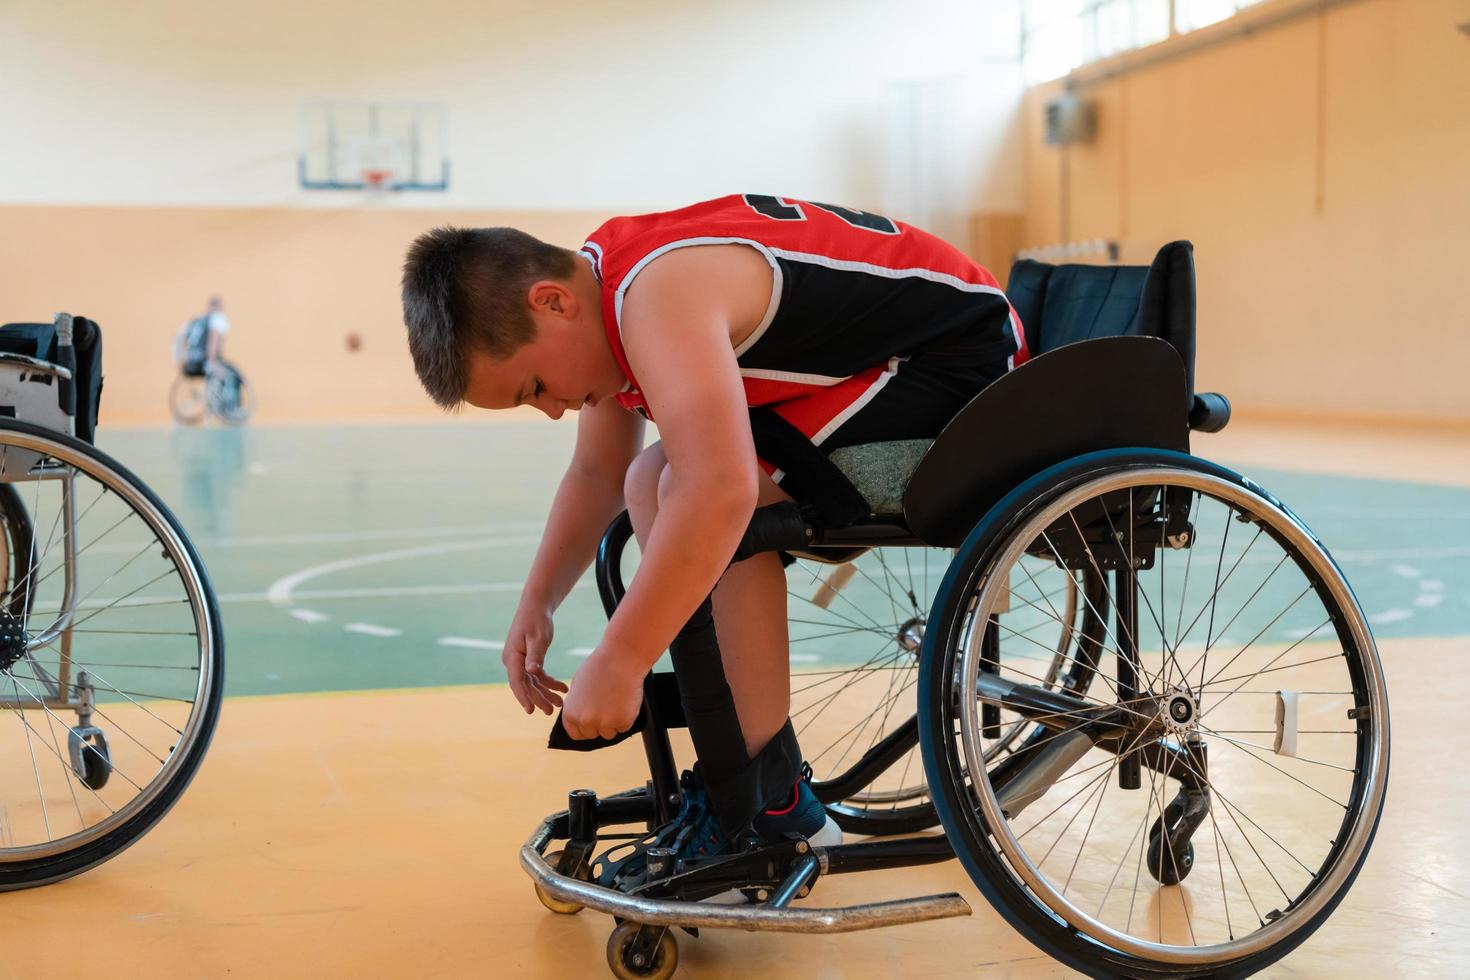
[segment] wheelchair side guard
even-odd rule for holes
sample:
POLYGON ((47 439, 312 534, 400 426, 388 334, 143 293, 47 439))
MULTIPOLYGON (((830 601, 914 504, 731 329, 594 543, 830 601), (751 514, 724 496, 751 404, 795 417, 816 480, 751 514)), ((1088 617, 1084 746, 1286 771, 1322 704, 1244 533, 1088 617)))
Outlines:
POLYGON ((1166 341, 1150 337, 1128 336, 1091 340, 1062 347, 1037 357, 983 389, 942 432, 918 466, 904 494, 904 510, 908 525, 919 538, 934 546, 958 547, 990 508, 1031 477, 1064 460, 1101 450, 1141 447, 1189 452, 1188 393, 1185 367, 1176 349, 1166 341))

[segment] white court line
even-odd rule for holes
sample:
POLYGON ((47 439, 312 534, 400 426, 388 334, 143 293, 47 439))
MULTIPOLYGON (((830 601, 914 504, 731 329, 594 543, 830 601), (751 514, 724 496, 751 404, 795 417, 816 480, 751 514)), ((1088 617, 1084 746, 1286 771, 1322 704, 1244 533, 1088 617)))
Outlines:
POLYGON ((594 648, 590 647, 575 647, 567 651, 569 655, 576 657, 580 657, 584 658, 589 656, 594 652, 594 648))
POLYGON ((303 534, 244 536, 199 539, 196 543, 212 547, 274 546, 286 544, 307 544, 346 543, 376 540, 443 538, 463 537, 468 534, 482 535, 504 533, 531 534, 542 530, 543 524, 529 522, 518 523, 442 526, 423 528, 402 528, 356 531, 307 533, 303 534))
MULTIPOLYGON (((292 600, 324 599, 389 598, 480 593, 518 592, 524 588, 524 581, 496 583, 473 583, 449 586, 413 586, 326 590, 304 590, 291 593, 292 600)), ((150 606, 159 604, 159 597, 141 596, 124 598, 114 597, 93 598, 76 606, 79 611, 92 610, 108 607, 150 606)), ((215 597, 222 605, 272 601, 269 593, 223 593, 215 597)), ((573 588, 587 588, 593 583, 585 579, 576 584, 573 588)), ((185 601, 181 596, 177 601, 181 604, 185 601)))
POLYGON ((483 539, 468 541, 458 541, 420 547, 370 554, 309 567, 283 577, 271 584, 267 591, 268 600, 277 605, 288 605, 292 600, 292 593, 301 583, 320 576, 344 570, 405 559, 481 549, 519 543, 533 543, 539 540, 539 536, 529 536, 524 539, 483 539))
POLYGON ((801 653, 793 653, 788 657, 792 663, 819 663, 821 659, 820 655, 801 653))
POLYGON ((1380 624, 1391 623, 1406 620, 1413 617, 1413 612, 1407 609, 1395 608, 1376 614, 1372 614, 1367 617, 1371 624, 1380 624))
POLYGON ((329 620, 330 616, 313 610, 301 608, 303 609, 291 609, 290 615, 300 620, 310 624, 318 623, 329 620))
MULTIPOLYGON (((541 533, 545 525, 531 522, 521 522, 512 524, 494 524, 339 532, 324 532, 278 535, 266 535, 192 539, 197 546, 211 548, 254 547, 278 547, 284 545, 308 545, 403 539, 418 540, 441 538, 458 538, 470 534, 514 533, 524 535, 541 533)), ((140 540, 133 542, 110 539, 106 542, 89 547, 88 551, 94 553, 127 553, 145 546, 140 540)))
POLYGON ((503 648, 503 643, 500 642, 461 637, 442 637, 437 642, 440 646, 496 650, 503 648))
POLYGON ((388 638, 402 635, 402 631, 396 628, 386 627, 364 623, 351 623, 342 627, 346 631, 382 638, 388 638))

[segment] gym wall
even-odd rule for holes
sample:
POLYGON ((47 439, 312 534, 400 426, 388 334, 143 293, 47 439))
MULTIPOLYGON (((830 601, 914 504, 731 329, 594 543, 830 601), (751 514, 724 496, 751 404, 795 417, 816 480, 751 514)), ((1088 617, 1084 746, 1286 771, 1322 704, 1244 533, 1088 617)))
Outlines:
MULTIPOLYGON (((1043 103, 1061 92, 1061 82, 1029 90, 1025 105, 1025 240, 1028 246, 1096 238, 1118 238, 1124 262, 1146 262, 1157 245, 1180 237, 1194 240, 1199 274, 1199 384, 1228 394, 1242 413, 1470 422, 1470 295, 1463 283, 1470 260, 1470 41, 1470 3, 1465 0, 1356 0, 1191 52, 1188 46, 1237 29, 1231 21, 1175 41, 1171 59, 1138 68, 1129 55, 1079 71, 1077 93, 1098 104, 1096 141, 1062 148, 1044 144, 1043 103)), ((1306 6, 1299 0, 1275 0, 1249 10, 1248 23, 1306 6)))
POLYGON ((263 420, 436 414, 413 378, 402 337, 396 285, 403 251, 415 234, 438 223, 516 224, 551 241, 572 246, 610 214, 666 208, 733 191, 762 191, 852 203, 923 223, 963 244, 976 221, 1003 267, 1018 234, 1021 192, 1016 0, 927 0, 901 7, 881 0, 699 4, 662 0, 529 6, 508 0, 425 0, 419 3, 266 0, 248 7, 161 0, 131 6, 93 0, 9 0, 0 11, 0 248, 0 322, 46 317, 61 308, 102 322, 107 345, 104 423, 164 421, 171 335, 213 292, 223 295, 234 326, 227 350, 257 385, 263 420), (369 201, 355 192, 306 192, 296 185, 301 103, 320 98, 444 102, 448 110, 452 176, 447 194, 406 193, 369 201), (348 355, 346 332, 362 335, 362 351, 348 355))

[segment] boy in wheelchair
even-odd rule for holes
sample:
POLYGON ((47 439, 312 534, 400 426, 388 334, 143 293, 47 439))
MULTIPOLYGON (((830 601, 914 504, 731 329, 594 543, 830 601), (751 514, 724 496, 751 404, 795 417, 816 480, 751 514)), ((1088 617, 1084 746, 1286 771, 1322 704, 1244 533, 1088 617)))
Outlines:
POLYGON ((847 485, 834 488, 825 456, 844 446, 933 438, 980 390, 1028 357, 1021 324, 991 273, 933 235, 873 213, 766 195, 735 195, 664 213, 612 219, 575 251, 548 245, 514 229, 437 229, 420 236, 408 252, 403 279, 404 315, 417 374, 430 396, 444 408, 534 406, 553 419, 579 411, 576 446, 506 639, 503 659, 512 692, 525 712, 560 710, 565 736, 591 745, 606 744, 635 725, 646 675, 667 648, 699 763, 683 783, 683 805, 661 843, 672 843, 678 859, 727 853, 739 839, 837 841, 842 837, 803 777, 802 755, 791 721, 784 556, 769 550, 731 563, 757 509, 795 498, 835 526, 867 516, 869 505, 847 485), (626 507, 643 553, 638 573, 571 688, 544 670, 555 610, 591 562, 604 528, 626 507), (658 423, 660 441, 643 449, 645 419, 658 423))

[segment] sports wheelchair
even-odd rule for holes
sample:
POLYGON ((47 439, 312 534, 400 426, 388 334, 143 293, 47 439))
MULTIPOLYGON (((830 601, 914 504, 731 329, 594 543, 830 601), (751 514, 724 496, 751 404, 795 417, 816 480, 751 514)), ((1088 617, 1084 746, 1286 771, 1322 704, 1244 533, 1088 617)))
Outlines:
POLYGON ((187 361, 171 385, 169 397, 170 409, 175 421, 182 425, 195 425, 203 421, 206 415, 211 415, 230 425, 241 425, 252 416, 257 405, 253 387, 235 365, 221 361, 213 365, 187 361))
MULTIPOLYGON (((1224 397, 1193 392, 1195 294, 1192 246, 1174 242, 1147 267, 1094 267, 1017 262, 1007 290, 1038 356, 983 390, 935 440, 838 449, 829 459, 866 505, 859 521, 838 521, 803 502, 759 509, 741 547, 786 555, 793 676, 791 717, 813 771, 812 789, 845 832, 879 839, 816 848, 803 839, 749 844, 721 857, 672 862, 658 832, 676 812, 681 791, 667 730, 683 721, 671 675, 650 672, 638 725, 651 773, 646 786, 605 797, 579 789, 530 836, 519 857, 544 905, 563 914, 589 907, 616 916, 607 959, 616 977, 669 977, 678 963, 672 927, 832 933, 970 914, 968 902, 953 893, 840 908, 794 907, 826 875, 959 859, 987 901, 1032 943, 1069 966, 1095 976, 1241 976, 1265 968, 1306 940, 1334 910, 1362 867, 1382 813, 1388 773, 1389 719, 1383 672, 1365 616, 1329 552, 1289 509, 1253 480, 1189 454, 1190 431, 1219 431, 1230 417, 1224 397), (628 851, 645 850, 647 874, 623 881, 613 873, 628 851), (706 901, 735 890, 745 903, 706 901)), ((632 532, 625 514, 607 530, 597 559, 597 583, 609 616, 623 594, 622 554, 632 532)))
POLYGON ((197 771, 217 722, 223 688, 223 641, 219 611, 205 567, 178 520, 142 481, 92 445, 101 391, 101 333, 95 322, 59 313, 52 323, 6 325, 0 329, 0 555, 0 711, 0 891, 51 883, 94 867, 134 843, 172 807, 197 771))

